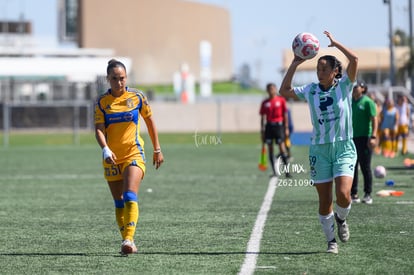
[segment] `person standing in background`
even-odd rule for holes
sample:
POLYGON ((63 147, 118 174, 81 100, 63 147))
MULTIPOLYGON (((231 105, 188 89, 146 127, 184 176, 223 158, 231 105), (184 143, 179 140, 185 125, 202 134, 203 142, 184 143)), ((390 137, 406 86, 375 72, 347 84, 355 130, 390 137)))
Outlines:
POLYGON ((361 169, 364 180, 364 196, 362 202, 369 204, 372 204, 372 199, 371 195, 372 189, 372 176, 371 165, 372 153, 377 141, 377 137, 376 135, 378 127, 378 123, 376 109, 376 105, 374 101, 366 95, 368 90, 367 85, 362 81, 358 81, 356 85, 354 86, 352 96, 352 113, 353 135, 353 139, 357 152, 357 159, 354 172, 354 176, 351 191, 352 202, 360 202, 360 199, 358 195, 358 174, 359 172, 358 165, 361 169))
POLYGON ((395 151, 394 147, 395 145, 394 141, 396 137, 397 131, 398 126, 399 116, 397 109, 395 108, 393 100, 389 98, 386 98, 381 114, 380 118, 381 124, 380 122, 381 136, 381 147, 383 156, 389 158, 395 158, 395 151))
POLYGON ((397 99, 397 104, 396 106, 399 116, 397 132, 394 148, 394 152, 398 154, 399 144, 398 145, 400 138, 401 140, 401 151, 402 155, 406 155, 408 152, 407 144, 407 140, 409 133, 410 110, 408 100, 406 96, 404 95, 399 95, 397 99))
MULTIPOLYGON (((268 145, 268 151, 270 163, 273 171, 272 176, 278 176, 275 167, 275 157, 273 141, 279 146, 279 153, 285 166, 288 164, 288 156, 285 144, 285 139, 289 134, 288 110, 287 109, 286 100, 282 97, 277 95, 277 86, 273 83, 267 83, 266 90, 268 94, 268 98, 261 103, 260 111, 259 113, 261 117, 260 121, 261 129, 261 140, 268 145)), ((289 172, 285 172, 285 176, 290 177, 289 172)))

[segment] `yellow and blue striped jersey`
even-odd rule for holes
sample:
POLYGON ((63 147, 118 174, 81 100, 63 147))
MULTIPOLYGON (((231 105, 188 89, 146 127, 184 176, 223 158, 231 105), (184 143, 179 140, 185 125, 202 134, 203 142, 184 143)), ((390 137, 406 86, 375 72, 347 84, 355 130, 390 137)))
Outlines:
POLYGON ((140 121, 139 116, 146 118, 152 116, 152 111, 144 94, 139 90, 126 87, 126 92, 119 97, 112 96, 110 89, 98 98, 95 105, 95 112, 94 116, 95 124, 105 123, 105 133, 107 144, 117 157, 117 163, 121 163, 125 160, 135 155, 139 154, 145 162, 144 147, 144 142, 140 135, 140 121))

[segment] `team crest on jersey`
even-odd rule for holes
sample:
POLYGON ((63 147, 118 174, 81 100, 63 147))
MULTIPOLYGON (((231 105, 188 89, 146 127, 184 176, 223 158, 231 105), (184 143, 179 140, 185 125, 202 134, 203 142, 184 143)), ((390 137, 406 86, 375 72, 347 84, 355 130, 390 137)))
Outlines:
POLYGON ((131 98, 128 98, 126 102, 126 104, 128 108, 132 108, 134 106, 133 101, 131 98))

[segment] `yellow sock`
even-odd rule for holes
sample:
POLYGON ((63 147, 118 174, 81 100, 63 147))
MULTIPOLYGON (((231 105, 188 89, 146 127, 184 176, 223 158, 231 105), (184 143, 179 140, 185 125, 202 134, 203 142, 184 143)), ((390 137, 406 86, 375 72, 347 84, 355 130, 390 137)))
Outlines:
POLYGON ((288 149, 289 148, 291 147, 291 143, 290 138, 285 138, 285 145, 288 149))
POLYGON ((404 137, 402 139, 402 150, 401 150, 403 154, 406 154, 407 152, 407 139, 408 138, 404 137))
POLYGON ((383 153, 385 154, 389 154, 391 152, 392 148, 392 142, 389 140, 384 140, 383 145, 383 153))
POLYGON ((116 222, 117 220, 118 227, 122 237, 122 240, 126 239, 125 238, 124 221, 124 208, 115 208, 116 222))
POLYGON ((134 237, 136 228, 138 221, 139 215, 139 211, 138 202, 136 201, 127 201, 126 203, 125 201, 124 216, 124 239, 133 240, 134 240, 134 237))
POLYGON ((117 224, 122 237, 122 240, 124 240, 124 201, 122 200, 115 200, 115 215, 117 224))

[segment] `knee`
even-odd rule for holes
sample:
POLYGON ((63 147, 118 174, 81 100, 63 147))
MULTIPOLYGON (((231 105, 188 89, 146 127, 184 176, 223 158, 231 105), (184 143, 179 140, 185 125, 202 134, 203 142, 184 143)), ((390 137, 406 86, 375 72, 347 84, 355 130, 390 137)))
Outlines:
POLYGON ((338 205, 342 207, 347 207, 351 202, 351 196, 350 191, 338 190, 336 193, 336 200, 338 205))

